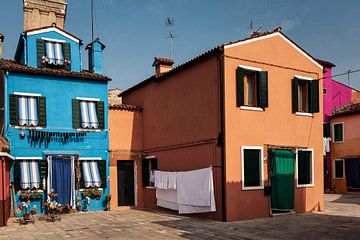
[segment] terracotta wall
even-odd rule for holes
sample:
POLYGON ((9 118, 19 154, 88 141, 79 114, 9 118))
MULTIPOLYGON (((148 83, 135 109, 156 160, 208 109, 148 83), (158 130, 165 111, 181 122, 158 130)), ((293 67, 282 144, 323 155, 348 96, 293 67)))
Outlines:
POLYGON ((0 157, 0 227, 5 226, 7 225, 7 221, 9 217, 10 213, 10 175, 9 170, 10 172, 10 166, 9 159, 8 159, 4 157, 0 157))
MULTIPOLYGON (((227 214, 228 220, 246 219, 269 216, 270 197, 264 197, 264 190, 252 190, 242 191, 241 167, 241 146, 257 146, 264 147, 265 144, 308 147, 314 149, 315 163, 314 169, 315 181, 315 186, 306 188, 296 188, 295 195, 295 212, 302 212, 323 209, 323 169, 322 146, 322 81, 320 81, 319 97, 320 101, 320 113, 315 113, 312 117, 306 116, 297 116, 292 113, 292 95, 291 86, 294 75, 298 75, 315 79, 322 77, 322 68, 316 65, 289 44, 282 38, 278 36, 261 41, 256 41, 250 44, 225 49, 225 94, 226 162, 226 172, 227 214), (269 107, 262 112, 246 110, 242 110, 236 107, 236 70, 238 65, 242 65, 260 68, 264 71, 268 71, 268 83, 269 107), (249 61, 235 59, 234 57, 245 59, 249 61)), ((267 165, 267 155, 265 150, 265 167, 264 171, 265 185, 268 180, 267 165)))
MULTIPOLYGON (((335 143, 331 142, 331 148, 332 164, 331 175, 333 179, 333 183, 336 187, 336 192, 342 193, 343 192, 347 192, 346 181, 345 174, 343 179, 334 179, 334 173, 333 169, 334 163, 333 161, 337 159, 343 159, 347 157, 356 156, 360 156, 360 114, 352 114, 351 115, 347 115, 331 118, 330 122, 331 124, 331 130, 334 123, 339 123, 344 122, 344 142, 340 143, 335 143)), ((344 167, 345 170, 345 164, 344 167)))
MULTIPOLYGON (((218 62, 214 56, 191 66, 182 71, 168 77, 164 80, 158 80, 127 94, 123 99, 123 104, 129 104, 143 106, 143 138, 144 150, 147 155, 153 155, 157 157, 159 170, 183 171, 207 167, 211 165, 214 166, 215 186, 216 192, 217 214, 210 216, 221 220, 221 179, 220 170, 221 166, 220 157, 220 150, 216 145, 217 136, 220 131, 219 112, 219 75, 218 62)), ((144 205, 147 207, 155 207, 156 202, 155 197, 155 191, 152 189, 144 189, 144 205)))
MULTIPOLYGON (((110 194, 112 195, 111 204, 111 209, 116 209, 118 206, 118 196, 117 189, 118 185, 117 174, 117 161, 126 160, 131 160, 135 161, 136 173, 137 173, 136 180, 137 183, 141 183, 141 161, 139 157, 140 152, 143 147, 142 144, 142 115, 140 111, 131 111, 109 108, 109 118, 110 154, 110 194)), ((137 187, 136 190, 136 207, 143 207, 142 193, 142 189, 137 187)))

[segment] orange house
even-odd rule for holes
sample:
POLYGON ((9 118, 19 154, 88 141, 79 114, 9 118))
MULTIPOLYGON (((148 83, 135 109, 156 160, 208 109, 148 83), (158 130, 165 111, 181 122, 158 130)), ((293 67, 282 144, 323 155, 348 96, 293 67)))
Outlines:
POLYGON ((360 151, 359 147, 360 143, 360 103, 353 103, 336 109, 330 119, 331 134, 332 138, 331 144, 332 170, 332 183, 336 186, 336 191, 341 193, 351 191, 359 191, 360 187, 360 151))
MULTIPOLYGON (((137 115, 109 110, 109 116, 111 149, 125 148, 135 154, 129 157, 137 167, 128 169, 134 172, 137 180, 129 195, 135 195, 134 205, 139 207, 156 208, 156 191, 151 182, 151 170, 176 171, 185 171, 213 166, 213 172, 216 208, 216 212, 201 215, 213 219, 227 221, 267 217, 273 214, 288 212, 307 212, 323 210, 322 111, 322 85, 323 67, 310 55, 293 42, 279 28, 270 32, 254 34, 248 38, 218 46, 172 69, 173 62, 169 59, 155 58, 154 65, 156 70, 154 75, 120 94, 123 103, 142 107, 142 112, 137 115)), ((112 181, 112 192, 120 197, 124 191, 112 181)), ((124 159, 120 156, 112 155, 113 162, 124 159)))

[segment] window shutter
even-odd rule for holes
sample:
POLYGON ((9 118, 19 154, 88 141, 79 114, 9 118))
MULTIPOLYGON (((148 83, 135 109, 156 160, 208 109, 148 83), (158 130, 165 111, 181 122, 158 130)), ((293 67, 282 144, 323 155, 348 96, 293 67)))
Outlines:
POLYGON ((151 158, 152 170, 158 170, 158 165, 157 158, 153 158, 152 160, 151 158))
POLYGON ((13 94, 10 94, 9 96, 10 114, 10 125, 16 126, 17 124, 18 126, 18 115, 19 117, 18 110, 18 96, 13 94))
POLYGON ((310 83, 311 88, 310 95, 311 96, 310 103, 311 112, 314 113, 318 113, 319 111, 319 80, 314 80, 310 81, 310 83))
POLYGON ((264 108, 268 107, 268 72, 264 71, 260 71, 259 73, 258 71, 258 77, 259 95, 258 99, 259 103, 258 106, 262 108, 264 108))
POLYGON ((37 66, 39 67, 43 67, 42 61, 42 57, 45 56, 46 56, 45 45, 45 41, 42 39, 37 39, 37 66))
POLYGON ((14 161, 14 182, 15 190, 17 190, 21 189, 20 184, 20 166, 19 161, 14 161))
POLYGON ((80 188, 83 189, 85 188, 84 178, 83 169, 82 161, 81 160, 79 165, 80 171, 80 188))
POLYGON ((244 104, 244 79, 243 81, 244 70, 242 68, 238 67, 236 73, 236 87, 237 107, 243 106, 244 104))
MULTIPOLYGON (((39 161, 39 165, 40 179, 41 183, 43 182, 42 179, 47 179, 48 171, 48 164, 47 160, 41 160, 39 161)), ((44 186, 42 186, 42 189, 44 189, 44 186)))
POLYGON ((149 172, 149 160, 147 159, 143 159, 142 162, 142 177, 143 187, 149 186, 150 184, 149 177, 150 179, 149 172))
POLYGON ((343 125, 341 124, 335 124, 334 127, 334 140, 337 142, 343 141, 343 125))
POLYGON ((106 161, 104 160, 100 160, 99 162, 98 160, 99 174, 100 172, 101 182, 101 186, 102 188, 106 188, 107 184, 106 166, 106 161))
POLYGON ((99 101, 96 103, 97 111, 97 115, 99 127, 97 128, 101 129, 104 129, 104 103, 103 101, 99 101))
POLYGON ((311 152, 309 151, 298 151, 298 184, 310 184, 311 182, 311 152))
POLYGON ((299 80, 295 77, 294 79, 293 77, 292 84, 292 112, 294 113, 298 112, 298 84, 299 80))
POLYGON ((76 129, 81 128, 80 115, 80 101, 75 99, 72 99, 72 120, 73 128, 76 129))
POLYGON ((38 98, 38 108, 39 122, 39 126, 44 127, 46 127, 47 120, 46 117, 46 98, 47 97, 41 96, 39 97, 38 98))
MULTIPOLYGON (((71 47, 70 43, 63 43, 63 50, 64 60, 70 60, 71 62, 71 47)), ((65 64, 65 69, 71 71, 71 64, 65 64)))

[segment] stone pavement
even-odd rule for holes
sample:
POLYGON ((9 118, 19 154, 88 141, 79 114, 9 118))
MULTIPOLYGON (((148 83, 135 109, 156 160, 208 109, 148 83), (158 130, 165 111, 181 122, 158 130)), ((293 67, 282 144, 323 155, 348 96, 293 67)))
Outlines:
POLYGON ((9 226, 0 229, 0 239, 116 239, 130 239, 134 240, 143 239, 248 239, 255 239, 360 239, 360 194, 349 194, 345 195, 326 195, 326 212, 319 214, 304 214, 226 223, 202 219, 172 215, 164 212, 139 210, 125 210, 105 212, 93 212, 64 215, 61 222, 53 222, 38 221, 34 224, 20 225, 16 223, 14 218, 9 220, 9 226))

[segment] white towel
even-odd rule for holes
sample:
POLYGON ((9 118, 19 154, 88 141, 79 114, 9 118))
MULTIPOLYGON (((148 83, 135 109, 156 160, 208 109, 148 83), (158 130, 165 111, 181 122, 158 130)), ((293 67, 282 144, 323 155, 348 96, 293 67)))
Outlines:
POLYGON ((168 188, 171 189, 176 189, 177 173, 175 172, 168 172, 168 188))
POLYGON ((160 182, 161 180, 160 175, 160 171, 154 171, 155 184, 154 182, 154 184, 155 188, 159 188, 161 183, 160 182))
POLYGON ((172 189, 156 189, 157 206, 158 206, 174 210, 178 210, 177 197, 177 195, 176 190, 172 189))

